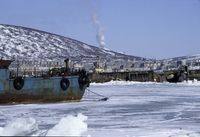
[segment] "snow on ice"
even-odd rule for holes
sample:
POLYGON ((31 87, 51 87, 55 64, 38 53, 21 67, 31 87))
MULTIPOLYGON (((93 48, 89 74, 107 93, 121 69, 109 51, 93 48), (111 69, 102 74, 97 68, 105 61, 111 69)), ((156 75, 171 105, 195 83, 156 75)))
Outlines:
POLYGON ((147 82, 143 83, 139 82, 113 81, 105 83, 92 83, 89 89, 99 94, 109 97, 108 101, 98 101, 98 96, 89 92, 86 92, 81 102, 48 104, 6 105, 0 106, 0 135, 17 136, 15 135, 26 136, 32 135, 39 136, 47 136, 51 135, 62 136, 70 136, 107 137, 200 137, 200 82, 196 80, 192 81, 187 81, 175 84, 169 83, 163 83, 147 82))
POLYGON ((47 136, 61 136, 59 135, 63 136, 67 135, 68 136, 81 136, 81 133, 85 132, 86 130, 87 132, 87 123, 83 122, 87 120, 87 117, 81 114, 77 114, 79 115, 76 117, 75 117, 71 115, 67 116, 66 118, 62 118, 58 124, 53 127, 53 128, 48 131, 47 136))

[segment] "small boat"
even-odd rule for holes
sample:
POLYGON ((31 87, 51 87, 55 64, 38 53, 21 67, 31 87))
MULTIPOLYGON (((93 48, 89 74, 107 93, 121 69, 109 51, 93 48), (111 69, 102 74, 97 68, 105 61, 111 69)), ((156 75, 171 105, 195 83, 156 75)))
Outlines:
POLYGON ((167 75, 166 80, 171 83, 183 82, 183 81, 188 79, 188 70, 187 66, 181 66, 178 70, 173 72, 174 73, 169 73, 171 74, 167 75))
MULTIPOLYGON (((0 104, 33 103, 45 103, 49 102, 68 101, 80 101, 84 94, 85 90, 89 85, 89 79, 87 74, 84 70, 74 73, 69 73, 69 72, 66 64, 66 68, 62 68, 62 74, 54 76, 52 72, 53 71, 49 72, 49 75, 44 77, 43 76, 37 77, 30 77, 18 76, 12 77, 9 69, 9 65, 14 61, 10 60, 2 60, 1 58, 0 63, 0 104)), ((66 62, 69 60, 65 60, 66 62)))

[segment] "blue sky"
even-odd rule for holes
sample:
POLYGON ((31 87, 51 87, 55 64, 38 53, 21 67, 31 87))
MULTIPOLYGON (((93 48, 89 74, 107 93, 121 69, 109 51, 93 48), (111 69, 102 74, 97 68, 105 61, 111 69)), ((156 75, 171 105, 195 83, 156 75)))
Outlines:
POLYGON ((116 51, 132 55, 158 59, 174 57, 186 55, 200 54, 200 0, 0 0, 0 24, 11 24, 29 27, 38 29, 62 35, 76 39, 95 46, 99 46, 96 37, 96 29, 94 24, 92 21, 92 16, 95 12, 104 30, 105 36, 106 48, 116 51))

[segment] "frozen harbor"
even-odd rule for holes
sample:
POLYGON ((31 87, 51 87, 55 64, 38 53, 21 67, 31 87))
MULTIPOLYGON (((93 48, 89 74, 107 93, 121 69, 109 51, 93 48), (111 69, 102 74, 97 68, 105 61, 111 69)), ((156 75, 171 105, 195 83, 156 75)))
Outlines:
POLYGON ((192 81, 175 84, 165 83, 154 83, 150 82, 146 83, 134 82, 112 81, 104 84, 91 84, 89 89, 95 92, 109 97, 108 101, 98 101, 99 97, 88 91, 81 102, 67 103, 45 104, 13 105, 0 106, 0 135, 36 135, 40 136, 53 135, 77 136, 100 137, 104 136, 113 137, 200 137, 200 82, 192 81))

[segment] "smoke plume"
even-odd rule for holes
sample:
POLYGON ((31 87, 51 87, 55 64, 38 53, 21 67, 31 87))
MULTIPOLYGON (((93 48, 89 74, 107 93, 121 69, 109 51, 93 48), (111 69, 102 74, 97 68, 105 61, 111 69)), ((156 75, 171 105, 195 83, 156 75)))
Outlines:
POLYGON ((92 17, 93 22, 96 27, 97 32, 96 39, 97 37, 97 41, 98 43, 100 48, 104 48, 105 46, 105 41, 104 30, 99 20, 98 19, 97 15, 95 14, 93 14, 92 17))

